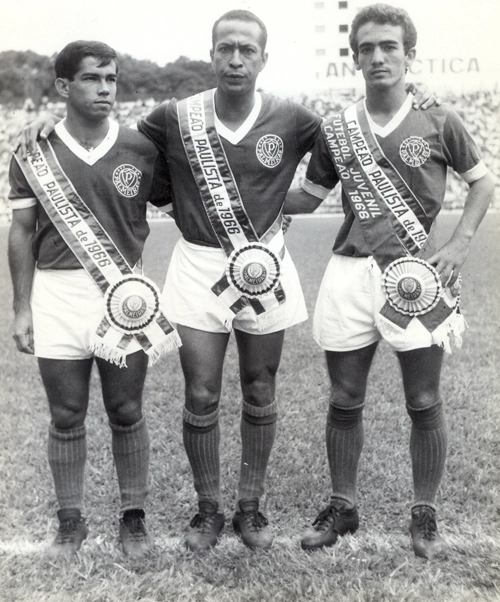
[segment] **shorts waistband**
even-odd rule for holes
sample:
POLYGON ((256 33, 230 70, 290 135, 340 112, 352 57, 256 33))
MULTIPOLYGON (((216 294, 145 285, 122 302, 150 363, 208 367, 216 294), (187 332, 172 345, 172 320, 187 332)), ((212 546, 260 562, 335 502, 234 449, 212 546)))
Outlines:
POLYGON ((206 245, 199 244, 191 242, 182 237, 178 240, 178 243, 194 251, 202 252, 215 253, 221 253, 225 254, 221 247, 214 247, 206 245))

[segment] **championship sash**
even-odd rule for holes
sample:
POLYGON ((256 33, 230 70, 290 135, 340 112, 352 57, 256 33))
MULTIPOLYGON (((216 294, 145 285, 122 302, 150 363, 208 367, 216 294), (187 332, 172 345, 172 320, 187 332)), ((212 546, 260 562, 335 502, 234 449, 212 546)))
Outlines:
POLYGON ((245 210, 237 185, 215 126, 214 90, 209 90, 178 102, 177 111, 180 132, 186 155, 206 212, 213 230, 227 257, 225 273, 210 291, 218 298, 214 309, 225 324, 229 327, 235 315, 245 307, 250 304, 258 316, 259 329, 279 321, 284 312, 276 311, 285 301, 285 294, 280 283, 280 263, 285 253, 281 213, 266 233, 259 238, 245 210))
POLYGON ((370 127, 364 102, 362 100, 332 118, 322 125, 322 131, 341 182, 344 195, 350 204, 375 259, 383 274, 382 282, 387 301, 380 313, 387 322, 405 330, 415 317, 432 333, 434 341, 449 350, 448 335, 453 331, 460 345, 460 335, 464 328, 464 321, 458 310, 460 286, 458 278, 456 286, 451 288, 443 286, 439 275, 434 267, 419 257, 424 250, 432 223, 418 198, 408 186, 397 170, 384 154, 370 127))
POLYGON ((90 349, 97 356, 121 366, 126 366, 126 354, 129 343, 135 338, 149 357, 149 366, 153 364, 168 351, 180 346, 180 338, 163 314, 160 308, 160 293, 154 282, 143 276, 135 273, 105 230, 77 192, 60 165, 50 142, 41 140, 25 162, 16 155, 18 163, 34 193, 63 239, 104 295, 104 307, 105 315, 96 332, 90 349))

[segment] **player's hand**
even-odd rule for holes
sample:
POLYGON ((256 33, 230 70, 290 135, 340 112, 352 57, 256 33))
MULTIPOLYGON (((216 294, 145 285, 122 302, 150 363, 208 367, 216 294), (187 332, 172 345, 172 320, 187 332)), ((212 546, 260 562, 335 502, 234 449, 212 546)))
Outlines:
POLYGON ((40 115, 33 121, 25 127, 19 136, 14 146, 14 152, 21 146, 21 155, 23 160, 26 160, 28 154, 34 150, 38 139, 46 139, 54 129, 60 119, 49 113, 45 113, 40 115))
POLYGON ((28 354, 34 354, 33 329, 32 313, 30 309, 26 309, 17 312, 15 316, 14 325, 14 332, 13 337, 16 343, 18 351, 28 354))
POLYGON ((282 230, 284 235, 287 232, 292 221, 292 216, 288 215, 283 215, 282 226, 282 230))
POLYGON ((414 95, 413 106, 414 109, 422 109, 424 110, 433 106, 440 106, 442 103, 442 99, 427 88, 425 84, 420 83, 418 84, 411 83, 406 85, 406 90, 414 95))
POLYGON ((468 254, 469 246, 467 242, 460 240, 451 240, 426 261, 435 267, 441 278, 443 285, 450 287, 454 285, 459 275, 460 270, 466 259, 468 254))

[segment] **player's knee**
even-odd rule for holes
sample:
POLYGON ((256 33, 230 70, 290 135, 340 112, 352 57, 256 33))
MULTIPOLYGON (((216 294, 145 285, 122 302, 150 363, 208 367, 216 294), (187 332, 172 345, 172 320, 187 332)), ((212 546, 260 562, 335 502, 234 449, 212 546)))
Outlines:
POLYGON ((118 426, 130 426, 137 423, 142 417, 142 405, 141 401, 134 400, 125 400, 120 403, 106 407, 108 417, 111 423, 118 426))
POLYGON ((244 401, 255 406, 266 406, 272 403, 275 397, 275 371, 265 371, 264 373, 254 374, 246 374, 245 378, 241 378, 242 390, 244 401))
POLYGON ((365 393, 365 387, 354 381, 344 381, 342 382, 332 383, 331 392, 331 404, 340 408, 350 408, 359 406, 364 403, 365 393))
POLYGON ((440 402, 440 396, 439 391, 434 389, 420 390, 417 389, 413 391, 406 391, 406 403, 408 407, 413 408, 417 410, 429 407, 434 405, 440 402))
POLYGON ((215 411, 218 407, 220 396, 220 390, 219 388, 204 384, 199 384, 195 385, 191 384, 186 387, 186 408, 195 415, 205 415, 210 414, 215 411))
POLYGON ((69 406, 50 407, 52 424, 56 429, 64 430, 77 428, 83 426, 85 419, 86 412, 85 409, 69 406))

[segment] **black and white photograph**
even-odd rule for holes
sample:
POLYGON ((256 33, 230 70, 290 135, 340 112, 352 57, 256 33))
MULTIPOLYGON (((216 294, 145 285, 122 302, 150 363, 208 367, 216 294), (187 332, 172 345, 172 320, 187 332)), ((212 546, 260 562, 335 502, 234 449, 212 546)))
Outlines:
POLYGON ((380 3, 363 0, 248 0, 139 4, 124 0, 70 4, 62 0, 20 1, 4 7, 0 54, 0 278, 3 311, 0 320, 0 602, 498 602, 500 598, 500 318, 499 314, 500 212, 500 7, 496 0, 380 3))

